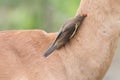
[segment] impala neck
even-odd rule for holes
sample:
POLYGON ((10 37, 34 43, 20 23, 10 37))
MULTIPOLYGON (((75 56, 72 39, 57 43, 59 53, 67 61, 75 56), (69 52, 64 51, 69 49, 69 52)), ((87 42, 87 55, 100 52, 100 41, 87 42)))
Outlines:
POLYGON ((87 16, 75 37, 63 48, 62 49, 60 54, 59 54, 65 66, 67 75, 68 76, 68 80, 101 80, 104 76, 110 65, 116 48, 120 32, 120 25, 119 21, 120 17, 120 0, 94 0, 96 1, 90 0, 82 0, 81 4, 78 10, 78 14, 82 12, 83 12, 87 13, 88 16, 87 16), (62 51, 67 53, 63 54, 62 54, 62 51))

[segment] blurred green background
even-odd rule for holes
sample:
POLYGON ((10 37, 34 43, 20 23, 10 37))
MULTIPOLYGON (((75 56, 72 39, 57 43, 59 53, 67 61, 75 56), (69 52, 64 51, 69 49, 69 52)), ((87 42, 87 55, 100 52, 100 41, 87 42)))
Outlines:
POLYGON ((69 0, 69 3, 68 0, 0 0, 0 30, 11 30, 28 29, 43 29, 48 32, 57 31, 58 31, 61 26, 68 18, 73 17, 76 13, 76 11, 79 5, 80 1, 81 0, 69 0))
MULTIPOLYGON (((58 31, 61 26, 65 21, 71 17, 73 17, 76 13, 77 9, 79 6, 80 0, 0 0, 0 30, 12 30, 35 29, 43 29, 48 32, 53 32, 58 31)), ((105 80, 120 80, 120 75, 119 77, 120 71, 120 56, 117 55, 120 55, 120 46, 119 47, 116 53, 117 53, 115 57, 114 58, 112 65, 109 70, 104 79, 105 80)), ((119 44, 120 45, 120 41, 119 44)))

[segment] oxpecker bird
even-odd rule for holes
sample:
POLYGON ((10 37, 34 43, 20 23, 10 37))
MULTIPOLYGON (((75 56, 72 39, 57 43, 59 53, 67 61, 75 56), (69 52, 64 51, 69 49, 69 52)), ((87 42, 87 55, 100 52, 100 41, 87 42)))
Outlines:
POLYGON ((44 54, 45 57, 49 56, 53 51, 57 49, 57 50, 63 47, 64 45, 65 47, 65 44, 69 42, 73 37, 80 26, 84 19, 87 15, 88 14, 80 14, 75 17, 65 22, 59 32, 55 40, 54 41, 48 49, 44 54))

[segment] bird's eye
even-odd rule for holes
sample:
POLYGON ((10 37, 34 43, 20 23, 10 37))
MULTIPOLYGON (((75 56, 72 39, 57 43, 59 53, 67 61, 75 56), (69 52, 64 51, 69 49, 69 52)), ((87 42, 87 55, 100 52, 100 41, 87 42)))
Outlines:
POLYGON ((80 16, 83 16, 83 14, 80 14, 80 16))

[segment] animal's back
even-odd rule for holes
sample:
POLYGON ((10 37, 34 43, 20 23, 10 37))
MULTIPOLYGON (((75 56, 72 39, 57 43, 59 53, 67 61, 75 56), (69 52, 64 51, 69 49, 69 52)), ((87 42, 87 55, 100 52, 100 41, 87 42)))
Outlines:
POLYGON ((48 47, 51 43, 54 38, 55 38, 56 34, 49 34, 43 31, 37 30, 33 30, 35 31, 1 31, 0 34, 0 80, 66 80, 65 70, 64 67, 56 51, 55 50, 56 54, 53 55, 47 58, 46 59, 43 55, 43 53, 48 47))

